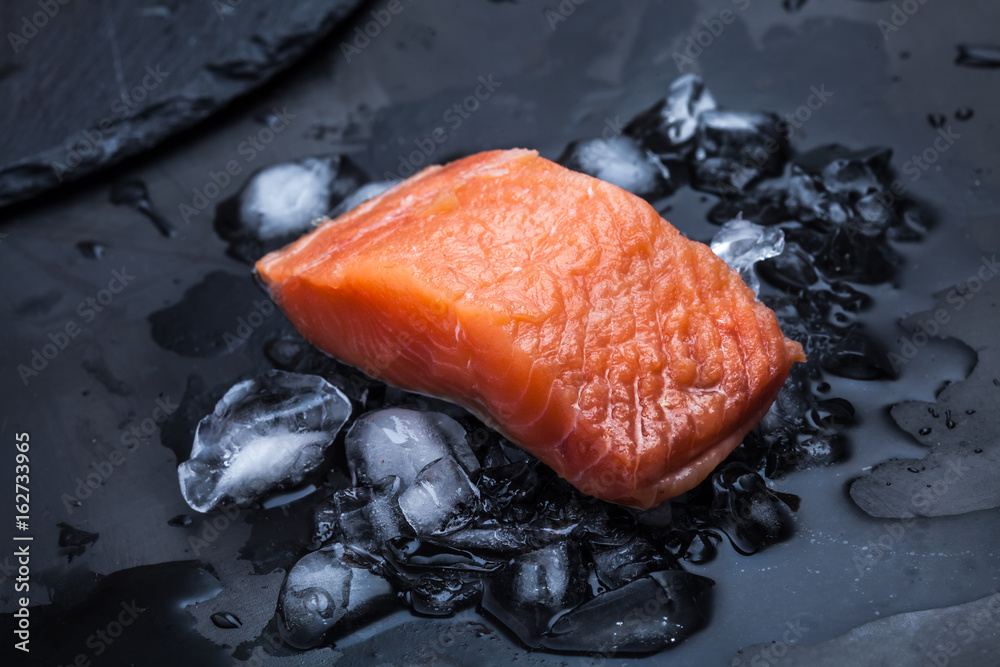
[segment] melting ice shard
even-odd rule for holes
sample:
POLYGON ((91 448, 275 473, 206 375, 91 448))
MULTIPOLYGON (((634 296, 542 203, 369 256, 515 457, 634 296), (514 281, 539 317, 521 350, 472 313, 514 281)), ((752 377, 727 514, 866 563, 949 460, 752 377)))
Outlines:
POLYGON ((421 470, 429 464, 445 456, 452 456, 470 475, 479 469, 479 464, 467 442, 465 429, 453 419, 441 413, 419 411, 400 408, 391 408, 372 412, 358 418, 347 433, 345 444, 349 467, 356 484, 371 484, 391 475, 400 479, 404 488, 413 484, 421 470))
POLYGON ((399 496, 399 506, 406 519, 419 535, 440 535, 456 531, 471 522, 478 506, 480 494, 456 460, 449 455, 430 464, 420 472, 414 483, 399 496))
POLYGON ((779 255, 784 251, 784 235, 781 229, 774 227, 764 227, 739 218, 726 223, 711 241, 711 250, 733 269, 738 271, 755 294, 759 294, 760 284, 753 266, 759 261, 779 255))
POLYGON ((595 139, 571 144, 559 159, 559 163, 569 168, 601 179, 640 196, 650 196, 667 194, 675 189, 669 169, 649 151, 641 146, 637 140, 627 136, 620 136, 607 139, 595 139))
POLYGON ((321 377, 274 370, 261 377, 235 384, 216 405, 213 413, 201 420, 197 429, 190 459, 179 466, 178 472, 182 492, 187 503, 197 511, 206 512, 224 503, 249 503, 275 490, 298 484, 323 462, 324 453, 351 414, 350 402, 343 393, 321 377))
POLYGON ((283 639, 295 648, 306 649, 320 645, 327 634, 339 627, 345 630, 391 611, 396 606, 397 594, 388 582, 352 560, 348 551, 337 543, 308 554, 298 561, 288 573, 280 594, 278 612, 278 627, 283 639))
POLYGON ((715 99, 707 88, 702 78, 694 74, 686 74, 671 82, 666 98, 631 121, 626 129, 627 134, 642 139, 644 143, 657 153, 667 152, 691 140, 695 134, 701 113, 717 109, 715 99))

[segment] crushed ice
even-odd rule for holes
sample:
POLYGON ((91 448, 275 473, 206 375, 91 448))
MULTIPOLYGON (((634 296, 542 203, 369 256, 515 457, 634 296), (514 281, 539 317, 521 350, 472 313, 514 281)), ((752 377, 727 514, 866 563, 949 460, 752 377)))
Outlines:
POLYGON ((759 261, 780 255, 784 249, 784 234, 780 228, 757 225, 741 218, 737 218, 724 224, 711 241, 711 250, 740 274, 755 294, 759 294, 760 283, 753 266, 759 261))
POLYGON ((351 414, 350 402, 343 393, 321 377, 274 370, 259 378, 238 383, 231 388, 216 405, 213 413, 202 419, 197 428, 190 459, 179 466, 178 473, 182 493, 189 506, 201 513, 226 503, 245 504, 262 498, 270 492, 298 484, 323 462, 324 453, 351 414))

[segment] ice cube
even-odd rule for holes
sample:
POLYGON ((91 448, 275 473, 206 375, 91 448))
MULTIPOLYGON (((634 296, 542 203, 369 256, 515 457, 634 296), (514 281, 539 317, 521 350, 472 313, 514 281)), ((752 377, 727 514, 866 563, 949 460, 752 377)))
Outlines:
POLYGON ((550 633, 540 640, 543 647, 558 651, 597 652, 608 654, 650 653, 672 646, 691 635, 704 625, 707 590, 715 583, 709 579, 677 570, 656 572, 617 589, 599 595, 559 618, 553 625, 550 633))
POLYGON ((780 288, 791 291, 799 292, 808 288, 819 280, 811 256, 797 243, 792 242, 786 244, 781 253, 765 260, 756 265, 756 271, 769 282, 780 288))
POLYGON ((411 569, 429 569, 442 572, 492 573, 504 568, 505 560, 488 554, 483 555, 475 551, 459 548, 446 543, 440 538, 420 538, 396 537, 388 542, 388 549, 394 561, 411 569))
POLYGON ((447 616, 464 607, 473 604, 482 593, 482 582, 477 579, 465 580, 453 574, 424 573, 420 576, 410 592, 411 604, 414 611, 420 614, 435 616, 447 616))
POLYGON ((352 193, 347 196, 334 208, 328 214, 330 218, 336 218, 354 209, 363 203, 372 199, 380 195, 401 182, 401 178, 396 180, 369 182, 363 185, 352 193))
POLYGON ((577 527, 578 523, 567 521, 551 521, 537 518, 528 523, 502 523, 496 524, 490 520, 481 525, 475 524, 457 531, 435 538, 440 542, 457 548, 470 550, 480 554, 509 557, 567 539, 577 527))
POLYGON ((179 466, 178 473, 182 493, 189 506, 200 512, 206 512, 224 503, 249 503, 273 491, 296 485, 323 463, 325 451, 351 414, 350 401, 338 390, 321 377, 273 370, 258 378, 238 383, 229 390, 216 405, 213 413, 200 421, 196 431, 190 459, 179 466))
POLYGON ((588 547, 597 548, 608 546, 620 547, 632 541, 637 533, 637 524, 632 514, 623 507, 599 505, 595 505, 588 507, 580 521, 579 533, 588 547))
POLYGON ((859 380, 872 380, 896 377, 896 373, 889 362, 887 353, 877 341, 869 337, 862 330, 853 330, 840 337, 829 351, 824 353, 821 359, 821 364, 824 369, 836 376, 859 380))
POLYGON ((472 484, 464 470, 452 456, 444 456, 424 468, 409 487, 399 497, 398 504, 405 518, 419 536, 441 535, 453 532, 469 524, 474 517, 479 505, 479 490, 472 484))
POLYGON ((711 250, 741 275, 755 294, 759 294, 760 284, 754 269, 755 264, 764 259, 780 255, 784 248, 784 234, 780 228, 759 226, 743 219, 736 219, 726 223, 714 237, 711 242, 711 250))
POLYGON ((788 435, 797 433, 807 428, 806 416, 812 407, 810 393, 806 383, 808 377, 803 366, 794 368, 769 409, 756 428, 757 432, 766 438, 767 443, 775 441, 777 436, 781 434, 788 435))
POLYGON ((274 165, 256 172, 233 197, 218 206, 215 224, 216 231, 224 239, 230 241, 229 253, 242 261, 252 262, 268 251, 279 247, 310 230, 314 221, 323 218, 346 197, 368 180, 367 176, 346 157, 331 155, 305 158, 301 160, 274 165))
POLYGON ((692 535, 690 540, 685 546, 681 554, 685 561, 695 564, 705 564, 713 560, 717 554, 717 546, 721 542, 721 538, 715 531, 707 530, 701 530, 692 535))
POLYGON ((626 129, 626 133, 641 139, 653 150, 659 152, 687 142, 695 135, 699 114, 716 109, 716 102, 701 77, 694 74, 685 74, 672 82, 668 90, 667 97, 629 123, 626 129))
POLYGON ((483 597, 482 606, 529 646, 539 647, 541 637, 548 629, 553 618, 580 603, 584 598, 586 582, 578 549, 572 541, 562 541, 516 557, 504 572, 493 578, 483 597))
POLYGON ((495 467, 483 469, 477 485, 482 493, 484 511, 497 519, 527 522, 537 511, 536 500, 541 486, 536 462, 520 461, 495 467))
POLYGON ((282 638, 293 647, 307 649, 320 645, 332 632, 345 631, 390 612, 398 605, 398 597, 392 586, 383 578, 352 562, 342 545, 333 544, 320 550, 307 554, 290 569, 279 595, 278 625, 282 638))
POLYGON ((602 583, 610 589, 619 588, 651 572, 667 568, 670 564, 666 555, 651 542, 640 537, 636 537, 624 545, 601 548, 590 552, 596 569, 596 573, 602 583))
POLYGON ((761 178, 781 175, 788 155, 787 137, 780 131, 781 123, 778 117, 772 113, 726 111, 710 110, 699 114, 696 136, 696 146, 692 156, 693 184, 694 189, 730 196, 739 193, 761 178))
POLYGON ((375 538, 380 551, 389 540, 401 535, 409 534, 405 520, 400 510, 399 501, 402 486, 399 478, 391 477, 382 480, 373 487, 373 493, 370 501, 365 509, 365 515, 372 527, 375 538))
POLYGON ((890 164, 893 150, 883 147, 875 147, 858 150, 852 150, 840 144, 830 144, 809 151, 796 157, 795 162, 806 172, 820 178, 826 190, 832 193, 849 193, 859 197, 887 189, 892 182, 890 164))
POLYGON ((637 140, 627 136, 619 136, 606 139, 594 139, 570 144, 558 161, 563 166, 598 178, 640 196, 667 195, 675 189, 669 169, 653 154, 639 144, 637 140))
POLYGON ((827 226, 844 224, 852 215, 849 204, 842 202, 829 192, 819 176, 811 175, 797 165, 793 165, 787 187, 785 200, 788 210, 789 216, 806 223, 821 222, 827 226))
POLYGON ((750 436, 759 437, 766 447, 767 453, 766 473, 770 475, 777 471, 804 469, 831 464, 842 460, 846 454, 846 443, 839 432, 854 422, 854 406, 843 398, 836 398, 817 401, 808 388, 809 372, 804 366, 795 366, 768 412, 750 436))
POLYGON ((314 516, 314 540, 320 544, 333 539, 348 545, 356 551, 367 556, 372 561, 380 560, 383 549, 388 541, 398 536, 410 534, 398 505, 400 483, 397 477, 387 477, 374 487, 355 487, 338 491, 316 509, 314 516))
POLYGON ((767 487, 760 475, 741 463, 734 462, 725 465, 714 473, 711 478, 714 495, 710 513, 728 537, 736 550, 745 555, 756 553, 760 548, 777 540, 784 528, 786 520, 781 502, 767 487))
POLYGON ((708 219, 715 224, 722 224, 738 217, 755 220, 760 224, 771 225, 795 219, 788 209, 788 195, 785 189, 756 188, 735 197, 727 197, 722 199, 709 210, 708 219))
POLYGON ((854 230, 853 235, 875 235, 895 223, 897 219, 896 207, 892 203, 898 198, 889 191, 892 179, 890 164, 892 153, 890 149, 877 147, 860 150, 852 150, 838 144, 833 144, 814 149, 796 158, 789 190, 799 220, 806 222, 818 220, 839 225, 850 224, 854 230))
POLYGON ((831 280, 849 280, 861 283, 874 284, 887 281, 895 272, 895 268, 901 261, 898 255, 885 243, 884 236, 877 231, 854 223, 848 223, 837 228, 827 239, 824 245, 817 254, 816 266, 831 280))
POLYGON ((345 443, 348 465, 355 484, 372 484, 387 476, 395 476, 401 479, 403 489, 413 484, 420 471, 429 464, 445 456, 452 456, 469 475, 479 469, 479 463, 466 441, 466 430, 453 419, 441 413, 390 408, 369 413, 360 417, 347 433, 345 443))

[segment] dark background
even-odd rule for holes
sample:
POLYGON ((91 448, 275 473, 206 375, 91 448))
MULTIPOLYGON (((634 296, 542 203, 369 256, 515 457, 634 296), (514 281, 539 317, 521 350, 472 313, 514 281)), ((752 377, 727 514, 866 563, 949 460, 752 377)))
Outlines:
MULTIPOLYGON (((904 332, 899 320, 935 307, 935 295, 970 279, 1000 245, 997 103, 1000 99, 1000 70, 955 66, 957 44, 997 41, 1000 7, 993 2, 929 0, 885 37, 877 21, 891 21, 893 3, 848 0, 811 0, 792 12, 780 0, 585 2, 552 26, 556 2, 402 2, 403 10, 349 62, 342 48, 384 3, 367 3, 328 35, 323 20, 286 31, 312 48, 293 65, 297 50, 264 49, 256 75, 226 75, 240 83, 220 91, 197 59, 213 34, 214 9, 189 17, 172 4, 132 3, 177 23, 172 30, 198 32, 201 41, 167 45, 122 37, 124 68, 139 75, 153 60, 177 71, 176 87, 159 93, 199 99, 198 90, 216 90, 185 122, 170 122, 178 107, 160 106, 132 130, 145 138, 124 161, 0 211, 0 388, 1 498, 13 499, 14 433, 31 434, 32 655, 13 664, 68 664, 80 653, 100 664, 227 664, 256 652, 279 653, 265 664, 419 664, 590 663, 593 659, 524 652, 473 612, 437 622, 400 615, 328 648, 299 656, 270 645, 266 631, 283 574, 266 569, 294 552, 308 526, 294 511, 244 511, 198 549, 189 538, 205 537, 211 516, 177 528, 166 522, 187 511, 175 475, 182 434, 159 430, 129 450, 121 436, 154 414, 158 398, 178 403, 189 387, 221 388, 264 368, 263 342, 288 326, 275 314, 234 352, 223 341, 260 299, 246 266, 230 259, 211 225, 215 207, 258 168, 307 155, 343 152, 379 179, 443 122, 443 113, 490 76, 501 85, 430 157, 435 162, 489 148, 531 147, 554 159, 570 140, 591 137, 649 107, 680 73, 671 54, 727 7, 737 16, 692 63, 723 107, 792 113, 820 85, 834 94, 791 138, 799 151, 827 143, 892 147, 896 169, 936 140, 927 114, 941 113, 960 138, 908 188, 937 211, 938 225, 924 242, 903 248, 905 263, 894 284, 878 288, 864 322, 892 348, 904 332), (201 338, 202 356, 172 352, 153 342, 149 315, 177 303, 180 323, 201 338), (110 202, 110 185, 126 175, 144 180, 152 203, 178 230, 168 239, 138 210, 110 202), (72 320, 81 332, 27 385, 16 370, 72 320), (86 640, 134 600, 145 610, 101 656, 86 640), (208 208, 186 221, 182 211, 233 158, 243 167, 208 208), (264 126, 274 109, 288 111, 290 125, 248 163, 238 146, 264 126), (115 269, 136 276, 91 322, 77 306, 107 286, 115 269), (60 522, 100 536, 80 550, 60 545, 60 522), (76 487, 112 458, 123 461, 84 499, 76 487), (244 627, 222 632, 207 619, 218 610, 237 614, 244 627), (98 260, 79 249, 81 241, 107 246, 98 260), (971 120, 955 120, 956 110, 973 108, 971 120)), ((997 366, 993 341, 1000 324, 995 280, 947 333, 919 350, 894 381, 832 380, 834 395, 848 396, 858 410, 849 461, 787 476, 775 488, 803 497, 792 538, 749 558, 723 547, 717 560, 694 570, 718 581, 709 627, 650 664, 729 664, 741 647, 780 640, 791 622, 807 629, 796 644, 821 644, 859 625, 897 614, 964 603, 996 593, 1000 584, 1000 515, 995 508, 913 521, 885 557, 865 560, 866 552, 895 522, 869 517, 846 493, 850 482, 889 457, 923 458, 928 449, 891 420, 889 408, 904 401, 934 401, 941 388, 997 366)), ((80 5, 68 4, 16 55, 6 39, 0 46, 0 88, 7 93, 0 132, 4 165, 52 150, 102 117, 105 105, 74 104, 74 100, 111 100, 96 80, 115 75, 106 37, 80 5), (51 52, 57 34, 75 35, 74 50, 51 52), (91 63, 95 83, 79 73, 80 63, 91 63)), ((684 189, 672 199, 666 217, 692 239, 707 240, 714 230, 704 216, 715 200, 684 189)), ((278 27, 279 3, 226 34, 236 53, 248 36, 278 27)), ((986 447, 999 447, 996 401, 987 398, 978 418, 986 447)), ((3 611, 13 612, 12 547, 0 547, 3 611)), ((911 633, 893 632, 901 664, 924 664, 911 633)), ((4 36, 35 4, 4 4, 4 36)), ((989 664, 962 652, 948 664, 989 664)), ((139 24, 123 14, 116 25, 125 34, 139 24)), ((6 536, 14 515, 12 504, 3 513, 6 536)), ((233 7, 234 17, 254 6, 245 2, 233 7)))

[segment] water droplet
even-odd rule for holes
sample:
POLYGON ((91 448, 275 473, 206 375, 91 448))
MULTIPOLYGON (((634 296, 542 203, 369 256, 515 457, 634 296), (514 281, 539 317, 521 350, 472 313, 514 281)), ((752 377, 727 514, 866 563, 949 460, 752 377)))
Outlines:
POLYGON ((918 431, 919 435, 925 436, 930 434, 932 430, 930 427, 923 427, 918 431))
POLYGON ((939 113, 932 113, 927 116, 928 121, 933 128, 943 128, 947 121, 947 117, 943 114, 939 113))
POLYGON ((952 419, 951 414, 951 410, 945 412, 946 424, 947 429, 954 429, 956 426, 956 422, 952 419))
POLYGON ((193 525, 193 519, 190 515, 186 514, 180 514, 168 520, 168 524, 172 526, 181 527, 185 527, 193 525))
POLYGON ((983 452, 983 449, 979 447, 976 447, 973 451, 978 454, 983 452))
POLYGON ((912 473, 919 473, 919 470, 913 467, 907 467, 907 470, 912 473))
POLYGON ((242 623, 238 617, 229 612, 219 612, 212 614, 211 619, 216 626, 223 629, 236 629, 241 627, 242 623))
POLYGON ((975 414, 976 411, 973 409, 968 409, 964 412, 968 415, 972 415, 975 414))
POLYGON ((965 121, 971 119, 974 115, 974 110, 968 107, 964 107, 959 109, 955 113, 955 118, 961 121, 965 121))

